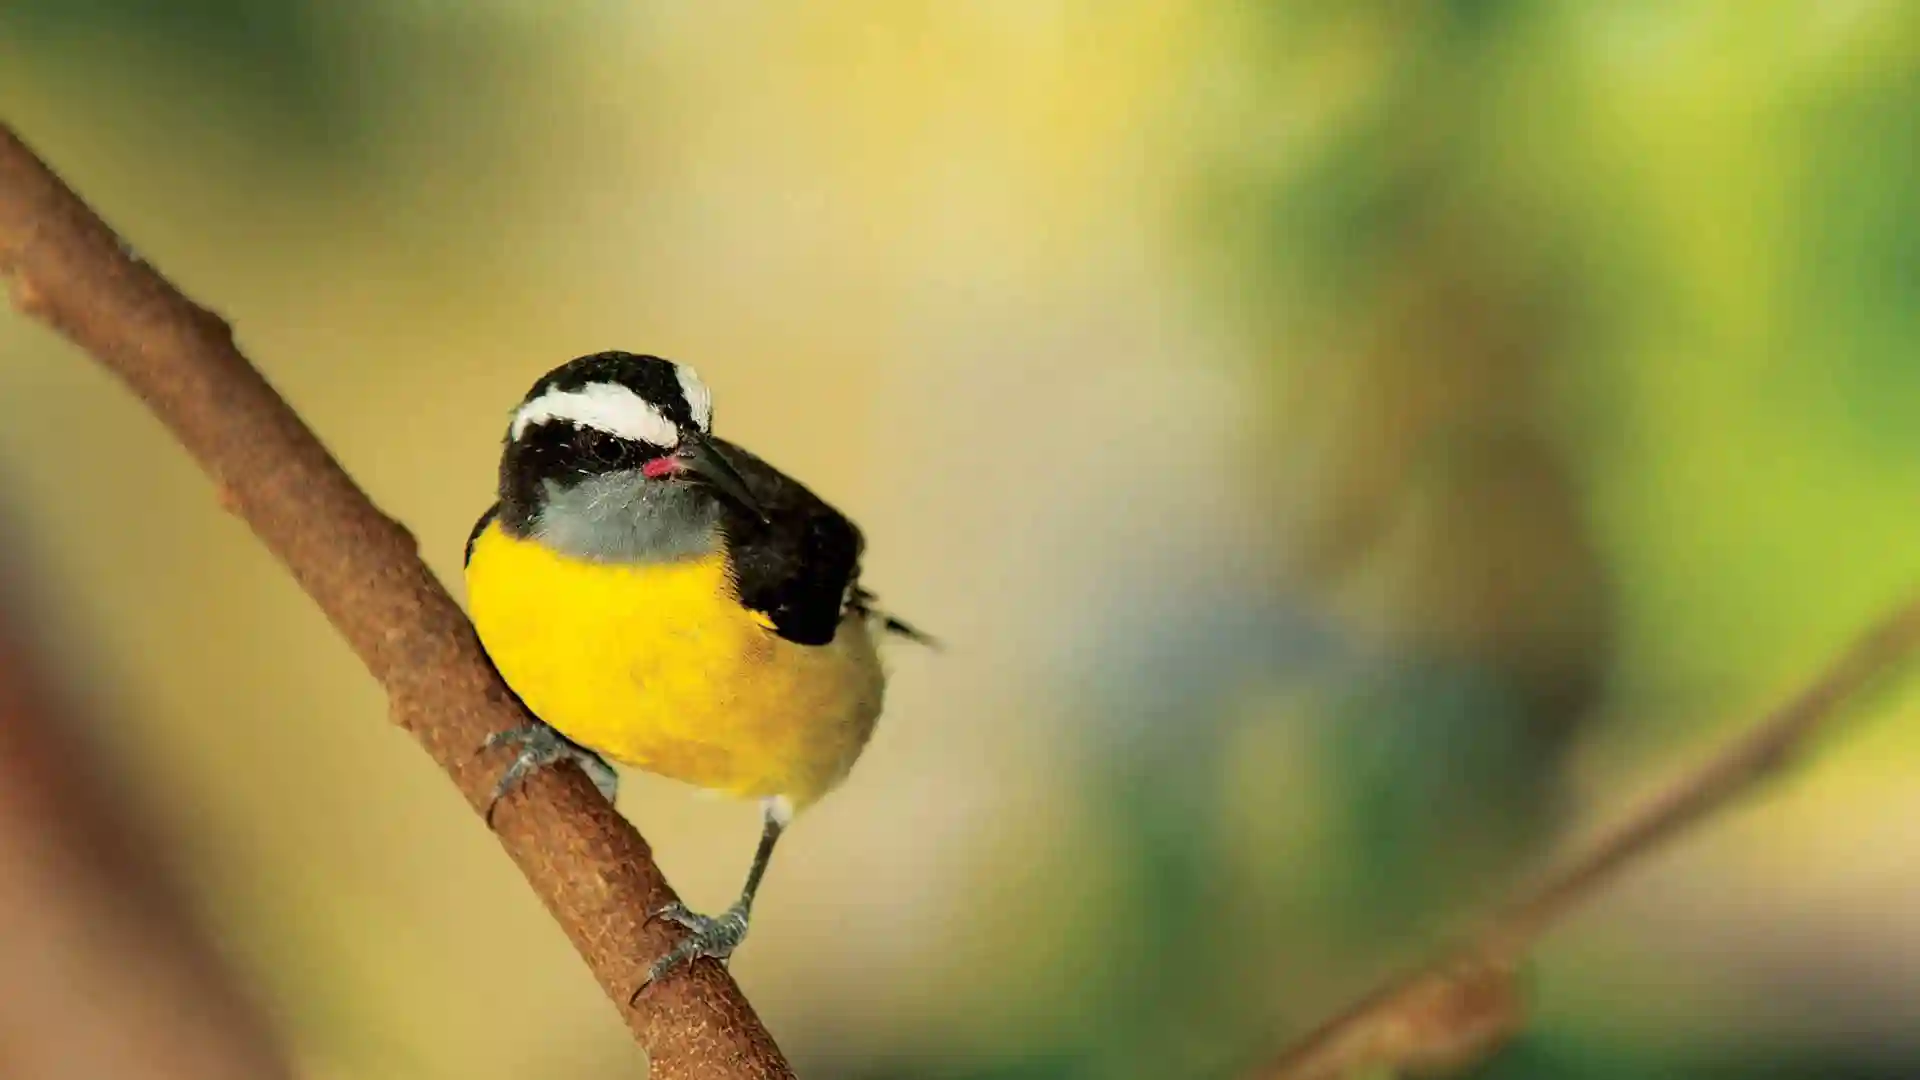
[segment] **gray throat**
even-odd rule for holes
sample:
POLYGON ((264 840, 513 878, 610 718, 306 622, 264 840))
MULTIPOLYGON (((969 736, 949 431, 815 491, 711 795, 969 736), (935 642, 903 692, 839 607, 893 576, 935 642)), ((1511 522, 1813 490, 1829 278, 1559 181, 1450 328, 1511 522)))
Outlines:
POLYGON ((710 494, 678 482, 650 480, 633 470, 590 477, 568 488, 549 480, 543 483, 544 501, 531 523, 530 536, 555 550, 582 558, 608 562, 668 562, 695 558, 712 553, 719 545, 721 509, 710 494))

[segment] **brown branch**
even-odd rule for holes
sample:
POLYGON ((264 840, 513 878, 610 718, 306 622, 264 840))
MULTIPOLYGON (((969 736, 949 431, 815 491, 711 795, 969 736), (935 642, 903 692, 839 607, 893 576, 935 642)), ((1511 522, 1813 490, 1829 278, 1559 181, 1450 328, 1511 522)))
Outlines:
MULTIPOLYGON (((215 481, 219 502, 245 520, 298 581, 387 691, 392 718, 416 737, 479 813, 505 756, 475 754, 488 734, 526 722, 487 663, 465 615, 418 557, 412 535, 373 506, 305 425, 237 349, 224 321, 186 298, 154 269, 126 252, 112 231, 5 126, 0 123, 0 273, 12 276, 15 305, 53 326, 128 384, 215 481)), ((576 947, 648 1053, 654 1077, 789 1078, 788 1065, 731 978, 713 961, 701 961, 627 1004, 651 960, 670 947, 669 927, 646 924, 645 912, 675 899, 644 841, 571 767, 538 777, 495 814, 498 839, 576 947)))
POLYGON ((1597 837, 1494 916, 1478 935, 1424 969, 1386 984, 1248 1075, 1259 1080, 1336 1080, 1375 1071, 1428 1073, 1457 1070, 1487 1060, 1525 1027, 1525 1002, 1515 981, 1518 968, 1541 937, 1647 855, 1725 807, 1791 761, 1823 729, 1843 713, 1842 706, 1920 648, 1920 600, 1914 600, 1876 622, 1810 684, 1725 748, 1597 837))
MULTIPOLYGON (((276 1080, 294 1075, 267 1022, 230 972, 174 884, 88 739, 89 718, 57 685, 49 664, 26 645, 31 612, 22 613, 10 580, 0 580, 0 867, 0 923, 6 938, 0 949, 0 1074, 47 1077, 111 1076, 125 1080, 276 1080)), ((28 578, 28 568, 0 561, 0 579, 28 578)))

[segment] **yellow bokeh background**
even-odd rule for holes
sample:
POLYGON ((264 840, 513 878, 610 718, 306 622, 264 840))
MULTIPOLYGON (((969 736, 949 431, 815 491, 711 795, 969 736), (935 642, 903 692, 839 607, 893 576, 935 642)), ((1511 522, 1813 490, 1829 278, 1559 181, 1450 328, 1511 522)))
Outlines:
MULTIPOLYGON (((1524 870, 1552 839, 1626 800, 1758 714, 1920 577, 1920 337, 1918 148, 1920 23, 1903 3, 949 3, 287 6, 313 65, 276 82, 233 75, 283 62, 260 38, 116 15, 0 17, 0 98, 7 118, 145 257, 234 324, 241 345, 457 592, 461 541, 489 495, 504 415, 535 376, 573 355, 619 347, 694 363, 715 391, 719 429, 804 479, 863 526, 871 587, 949 647, 893 650, 888 714, 850 783, 806 817, 780 853, 734 973, 806 1076, 1197 1075, 1308 1024, 1524 870), (1480 737, 1480 704, 1514 704, 1517 758, 1469 784, 1414 796, 1480 737), (1508 689, 1433 719, 1430 672, 1342 722, 1409 655, 1508 689), (1142 1000, 1170 969, 1192 1012, 1156 1023, 1142 1000), (1420 834, 1424 798, 1486 806, 1420 834), (1176 963, 1181 925, 1214 942, 1176 963), (1354 894, 1387 906, 1348 927, 1354 894)), ((0 502, 52 613, 44 639, 109 707, 111 750, 233 963, 258 990, 308 1076, 640 1075, 628 1033, 489 836, 400 730, 356 660, 133 398, 44 327, 0 320, 0 502)), ((1523 1076, 1738 1075, 1750 1059, 1841 1077, 1868 1058, 1920 1067, 1920 864, 1913 856, 1920 730, 1896 692, 1755 803, 1659 857, 1552 943, 1531 978, 1542 1016, 1523 1076)), ((631 776, 621 799, 680 890, 708 908, 730 897, 752 848, 755 811, 631 776)), ((270 8, 205 2, 194 17, 241 26, 270 8)))

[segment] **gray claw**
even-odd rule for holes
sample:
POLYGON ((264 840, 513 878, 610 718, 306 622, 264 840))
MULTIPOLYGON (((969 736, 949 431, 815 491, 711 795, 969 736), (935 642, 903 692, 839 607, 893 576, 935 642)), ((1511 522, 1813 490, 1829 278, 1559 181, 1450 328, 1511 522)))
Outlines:
POLYGON ((717 916, 700 916, 676 901, 649 914, 649 921, 660 918, 691 930, 688 936, 651 966, 639 989, 633 995, 636 1000, 641 992, 675 968, 703 957, 710 957, 725 963, 747 935, 749 916, 745 906, 736 904, 717 916))
POLYGON ((648 921, 661 920, 672 922, 690 930, 699 931, 709 920, 705 917, 693 912, 682 903, 677 901, 649 913, 648 921))
POLYGON ((491 734, 484 743, 485 750, 510 745, 519 747, 518 755, 502 774, 490 798, 486 812, 489 823, 500 800, 529 775, 565 760, 574 761, 609 802, 615 801, 618 787, 618 775, 606 761, 591 751, 567 739, 552 727, 543 723, 491 734))

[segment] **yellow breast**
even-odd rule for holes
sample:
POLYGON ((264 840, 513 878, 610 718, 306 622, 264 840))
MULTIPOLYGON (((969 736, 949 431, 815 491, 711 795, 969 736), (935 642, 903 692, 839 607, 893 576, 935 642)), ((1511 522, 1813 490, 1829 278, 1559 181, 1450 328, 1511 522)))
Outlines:
POLYGON ((805 647, 778 637, 765 617, 740 606, 723 551, 700 559, 664 564, 608 564, 577 559, 505 533, 496 522, 490 523, 474 543, 466 574, 471 614, 480 638, 504 678, 534 714, 573 740, 617 761, 697 785, 743 796, 786 796, 798 807, 814 801, 843 779, 866 742, 880 710, 884 678, 864 620, 843 620, 832 643, 805 647))

